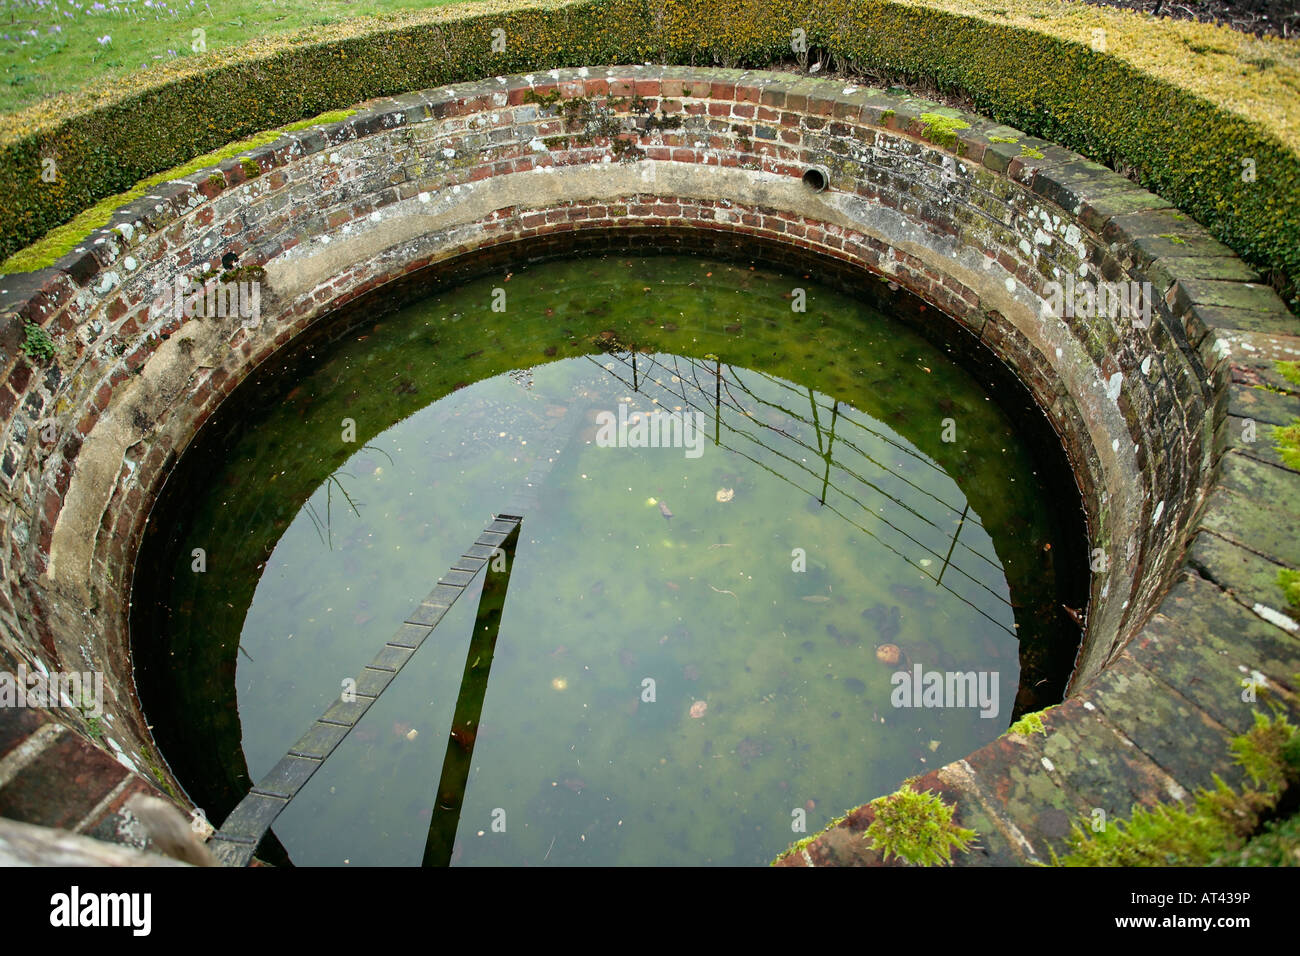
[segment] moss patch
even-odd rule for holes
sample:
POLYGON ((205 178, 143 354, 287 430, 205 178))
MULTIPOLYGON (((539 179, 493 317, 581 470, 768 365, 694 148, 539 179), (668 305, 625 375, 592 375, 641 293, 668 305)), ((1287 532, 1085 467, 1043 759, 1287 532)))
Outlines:
POLYGON ((1278 571, 1276 582, 1278 586, 1283 592, 1287 602, 1294 608, 1300 609, 1300 571, 1284 568, 1278 571))
POLYGON ((803 838, 793 843, 784 851, 772 860, 769 864, 774 866, 781 860, 790 855, 795 855, 800 853, 817 838, 820 834, 816 833, 803 838))
POLYGON ((908 782, 893 794, 873 800, 870 805, 875 817, 863 836, 886 862, 895 856, 913 865, 925 866, 951 863, 952 851, 965 852, 977 837, 976 831, 956 826, 952 820, 955 808, 930 791, 918 792, 908 782))
POLYGON ((1027 736, 1033 733, 1038 733, 1046 736, 1047 733, 1042 721, 1042 711, 1024 715, 1009 727, 1006 733, 1027 736))
POLYGON ((1275 366, 1279 374, 1284 379, 1288 382, 1295 385, 1300 386, 1300 361, 1276 361, 1275 366))
POLYGON ((924 135, 933 141, 950 149, 954 148, 957 142, 956 131, 970 128, 970 124, 960 118, 936 113, 922 113, 920 119, 923 125, 924 135))
POLYGON ((1282 866, 1293 867, 1300 866, 1300 816, 1293 816, 1282 820, 1269 822, 1260 834, 1254 837, 1239 850, 1223 854, 1213 860, 1209 865, 1228 867, 1277 867, 1282 866))
POLYGON ((1296 419, 1287 427, 1274 429, 1275 449, 1286 466, 1296 470, 1300 470, 1300 419, 1296 419))
POLYGON ((1293 727, 1281 714, 1271 719, 1256 712, 1254 728, 1232 740, 1231 748, 1235 761, 1245 769, 1252 783, 1237 794, 1215 774, 1213 790, 1200 790, 1191 806, 1161 804, 1149 810, 1135 805, 1130 821, 1118 820, 1099 833, 1086 832, 1076 824, 1070 838, 1071 852, 1059 859, 1053 851, 1054 866, 1211 866, 1249 846, 1265 815, 1276 807, 1285 789, 1300 782, 1300 740, 1293 727))

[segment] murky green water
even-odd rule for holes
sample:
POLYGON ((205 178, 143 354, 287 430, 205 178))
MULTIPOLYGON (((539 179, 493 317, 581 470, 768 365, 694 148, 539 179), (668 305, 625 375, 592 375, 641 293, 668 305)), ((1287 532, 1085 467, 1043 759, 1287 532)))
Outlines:
MULTIPOLYGON (((526 505, 451 862, 459 865, 764 864, 787 845, 843 811, 997 737, 1010 721, 1024 655, 1058 635, 1049 551, 1055 537, 1031 455, 997 405, 951 359, 904 326, 806 278, 696 258, 566 260, 471 283, 384 318, 320 353, 292 389, 247 417, 167 535, 163 568, 148 638, 135 634, 145 702, 169 761, 214 822, 299 738, 497 512, 510 511, 530 470, 545 472, 526 505), (891 674, 915 668, 996 675, 997 694, 979 706, 902 708, 891 705, 891 674), (702 426, 695 447, 607 447, 599 416, 625 407, 630 421, 655 410, 702 426), (206 572, 192 571, 192 548, 205 548, 206 572), (505 290, 504 312, 491 311, 496 289, 505 290)), ((387 691, 278 820, 273 831, 297 865, 420 864, 477 606, 481 575, 387 691)))

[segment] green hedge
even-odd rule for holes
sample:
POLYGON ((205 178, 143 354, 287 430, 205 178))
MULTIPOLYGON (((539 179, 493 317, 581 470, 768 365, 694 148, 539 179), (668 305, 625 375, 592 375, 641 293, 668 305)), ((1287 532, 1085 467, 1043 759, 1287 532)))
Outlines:
MULTIPOLYGON (((1082 34, 1073 5, 1054 4, 1068 29, 1043 21, 999 22, 993 13, 967 13, 960 0, 935 0, 930 4, 853 0, 578 0, 574 3, 533 6, 479 4, 433 11, 387 23, 360 20, 316 43, 266 40, 204 73, 177 75, 162 85, 132 90, 116 101, 74 109, 62 118, 31 119, 38 132, 14 132, 15 116, 0 125, 0 215, 4 216, 0 260, 105 196, 127 189, 142 178, 240 137, 374 97, 497 75, 571 66, 644 62, 762 66, 791 58, 791 31, 803 28, 812 47, 832 53, 836 65, 928 83, 941 90, 966 92, 981 113, 1109 164, 1136 168, 1143 185, 1184 209, 1250 262, 1284 276, 1300 276, 1300 154, 1288 145, 1290 108, 1278 107, 1288 122, 1271 124, 1224 109, 1189 88, 1211 88, 1226 75, 1220 51, 1205 53, 1206 67, 1183 84, 1173 69, 1141 70, 1123 56, 1096 52, 1073 36, 1082 34), (41 183, 41 156, 57 157, 59 182, 41 183), (506 30, 506 52, 491 52, 492 30, 506 30), (1254 159, 1257 181, 1242 181, 1243 158, 1254 159)), ((1126 30, 1158 49, 1183 50, 1184 64, 1201 56, 1141 17, 1096 13, 1121 48, 1126 30)), ((1229 78, 1221 100, 1250 92, 1250 79, 1229 78)), ((1047 7, 1038 0, 1004 0, 1007 7, 1047 7)), ((1216 30, 1189 24, 1183 30, 1216 30)))

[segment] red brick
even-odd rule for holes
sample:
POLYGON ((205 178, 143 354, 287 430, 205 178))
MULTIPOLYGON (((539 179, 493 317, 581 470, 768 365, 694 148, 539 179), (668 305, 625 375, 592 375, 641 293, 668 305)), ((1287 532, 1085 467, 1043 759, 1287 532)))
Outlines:
POLYGON ((683 80, 679 78, 663 78, 661 81, 661 95, 665 97, 682 97, 685 92, 685 84, 683 80))
POLYGON ((8 383, 18 396, 22 396, 30 383, 32 375, 32 368, 25 358, 20 357, 15 363, 7 378, 8 383))
POLYGON ((63 498, 56 492, 51 490, 46 492, 43 504, 43 515, 48 526, 52 527, 55 523, 62 506, 63 498))
POLYGON ((44 826, 72 829, 126 776, 126 770, 114 760, 74 733, 66 732, 29 763, 17 777, 0 790, 0 815, 44 826))

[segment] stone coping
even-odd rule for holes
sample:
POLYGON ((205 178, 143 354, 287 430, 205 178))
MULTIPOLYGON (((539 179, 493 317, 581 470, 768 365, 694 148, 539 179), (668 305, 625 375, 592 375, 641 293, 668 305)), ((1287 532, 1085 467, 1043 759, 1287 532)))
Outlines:
MULTIPOLYGON (((7 370, 0 391, 0 519, 10 545, 0 556, 0 654, 8 666, 104 672, 107 709, 97 736, 74 709, 50 712, 86 744, 183 797, 153 744, 133 688, 127 618, 133 561, 148 514, 173 462, 239 380, 322 318, 399 278, 500 244, 637 227, 711 230, 789 245, 893 281, 956 320, 1017 373, 1054 425, 1076 473, 1095 558, 1087 625, 1068 700, 1044 715, 1047 737, 1007 736, 923 779, 957 800, 959 821, 983 835, 971 863, 1043 860, 1083 809, 1126 815, 1131 804, 1184 795, 1224 770, 1227 737, 1250 726, 1252 706, 1241 699, 1244 674, 1294 709, 1298 632, 1273 580, 1279 567, 1300 565, 1298 476, 1272 451, 1274 431, 1300 416, 1299 388, 1279 375, 1272 361, 1300 358, 1300 326, 1252 271, 1185 214, 1095 162, 976 116, 863 87, 772 72, 668 67, 599 67, 503 77, 373 101, 346 121, 299 132, 166 186, 133 204, 50 270, 0 279, 0 345, 7 370), (158 286, 211 269, 228 252, 265 269, 260 326, 229 319, 185 320, 151 306, 158 286), (1046 282, 1149 283, 1154 299, 1149 327, 1122 316, 1050 314, 1046 282), (61 348, 56 364, 34 365, 19 350, 24 320, 47 328, 61 348), (830 181, 817 193, 800 180, 814 166, 830 181), (617 151, 603 135, 613 122, 629 130, 617 151)), ((872 862, 852 836, 862 817, 852 815, 789 862, 872 862)), ((0 814, 23 818, 23 789, 58 770, 0 776, 0 814)))

